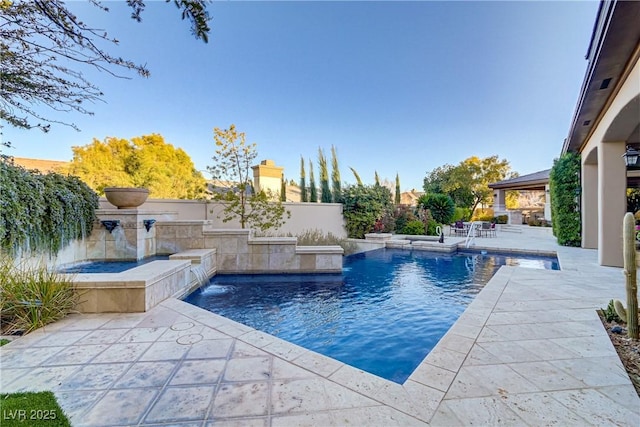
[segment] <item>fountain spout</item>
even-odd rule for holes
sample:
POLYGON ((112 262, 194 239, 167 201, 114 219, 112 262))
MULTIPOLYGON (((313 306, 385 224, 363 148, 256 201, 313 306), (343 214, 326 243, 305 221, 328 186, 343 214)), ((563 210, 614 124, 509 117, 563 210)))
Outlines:
POLYGON ((101 223, 109 232, 110 233, 112 233, 113 230, 120 225, 120 220, 102 220, 101 223))
POLYGON ((149 232, 153 225, 156 221, 155 219, 145 219, 147 220, 143 220, 143 223, 147 232, 149 232))

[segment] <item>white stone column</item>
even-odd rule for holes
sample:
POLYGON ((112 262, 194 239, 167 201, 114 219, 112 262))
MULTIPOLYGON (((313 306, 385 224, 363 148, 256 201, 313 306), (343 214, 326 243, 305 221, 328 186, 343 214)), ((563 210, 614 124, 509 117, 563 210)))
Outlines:
POLYGON ((494 212, 502 211, 506 211, 505 194, 505 190, 501 189, 494 189, 493 198, 493 206, 494 212))
POLYGON ((551 207, 550 189, 549 184, 545 184, 545 191, 544 195, 545 199, 544 210, 544 216, 545 220, 549 222, 552 220, 551 207))
POLYGON ((622 156, 625 152, 626 146, 625 142, 608 142, 599 144, 598 151, 598 256, 600 265, 623 267, 622 228, 622 223, 626 208, 626 168, 622 156))
POLYGON ((582 240, 582 248, 594 249, 598 248, 598 164, 582 164, 581 182, 582 192, 581 196, 582 240))

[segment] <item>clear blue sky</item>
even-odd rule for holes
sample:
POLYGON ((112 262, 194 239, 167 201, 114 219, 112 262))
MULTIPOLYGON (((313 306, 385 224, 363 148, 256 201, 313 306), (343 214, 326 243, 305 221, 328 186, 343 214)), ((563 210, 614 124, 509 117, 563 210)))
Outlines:
POLYGON ((108 136, 127 138, 153 133, 164 135, 166 141, 187 151, 200 171, 212 164, 214 127, 227 128, 232 123, 258 146, 259 159, 272 159, 285 169, 286 178, 299 181, 300 155, 317 165, 317 148, 322 147, 329 156, 331 145, 336 146, 343 182, 355 182, 349 167, 354 167, 365 182, 373 183, 374 172, 392 181, 399 172, 402 189, 421 188, 426 173, 443 164, 456 164, 472 155, 484 157, 496 154, 510 162, 512 169, 522 175, 551 167, 567 135, 587 64, 585 56, 598 6, 596 1, 546 2, 216 2, 210 7, 212 31, 208 45, 196 40, 172 3, 148 1, 142 24, 129 19, 130 10, 120 3, 104 2, 111 10, 108 14, 81 2, 68 3, 81 19, 119 39, 120 45, 107 48, 113 54, 147 65, 152 74, 148 80, 127 72, 130 79, 115 79, 107 74, 85 69, 85 75, 105 93, 104 102, 88 106, 95 116, 67 113, 59 118, 76 123, 82 132, 58 125, 47 134, 5 127, 4 138, 13 142, 15 148, 6 151, 13 156, 71 160, 71 146, 85 145, 108 136))

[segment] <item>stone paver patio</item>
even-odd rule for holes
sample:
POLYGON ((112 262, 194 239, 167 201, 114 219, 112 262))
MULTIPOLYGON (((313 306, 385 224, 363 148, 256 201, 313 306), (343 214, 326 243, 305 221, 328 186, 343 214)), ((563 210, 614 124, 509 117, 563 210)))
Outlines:
POLYGON ((490 281, 447 334, 403 385, 390 382, 172 298, 147 313, 135 314, 75 315, 0 347, 0 391, 53 390, 74 425, 81 426, 219 426, 302 426, 519 425, 526 426, 555 425, 640 426, 640 401, 594 309, 606 306, 611 298, 625 299, 622 269, 597 266, 596 251, 558 247, 547 229, 525 229, 523 233, 499 233, 497 238, 476 239, 477 247, 557 252, 562 271, 537 270, 518 267, 503 267, 490 281))

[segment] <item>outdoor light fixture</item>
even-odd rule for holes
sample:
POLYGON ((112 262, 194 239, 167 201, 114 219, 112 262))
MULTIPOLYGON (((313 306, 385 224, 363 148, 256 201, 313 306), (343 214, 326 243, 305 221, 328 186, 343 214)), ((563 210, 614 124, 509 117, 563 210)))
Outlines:
POLYGON ((640 155, 640 152, 636 150, 632 147, 631 146, 627 146, 626 151, 622 156, 624 158, 625 164, 628 167, 632 167, 636 166, 638 159, 640 155))

